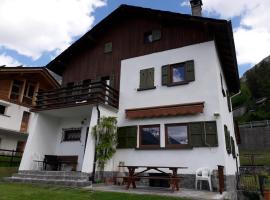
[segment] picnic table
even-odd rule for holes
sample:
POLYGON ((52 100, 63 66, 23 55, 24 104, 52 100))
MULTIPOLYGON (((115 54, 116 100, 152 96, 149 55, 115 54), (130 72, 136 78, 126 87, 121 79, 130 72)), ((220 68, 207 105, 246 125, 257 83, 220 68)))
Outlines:
POLYGON ((177 175, 178 169, 187 169, 187 167, 178 167, 160 166, 136 166, 124 165, 118 167, 123 167, 128 169, 128 176, 126 177, 119 177, 122 178, 126 178, 127 182, 126 189, 129 189, 131 184, 133 188, 136 188, 136 184, 135 181, 137 181, 141 179, 161 179, 168 180, 170 184, 172 191, 179 190, 179 186, 180 176, 177 175), (154 170, 161 173, 162 174, 167 176, 146 176, 142 174, 151 170, 154 170), (167 169, 171 171, 173 173, 168 173, 163 170, 166 169, 167 169), (142 170, 137 172, 136 173, 136 169, 139 169, 142 168, 142 170))

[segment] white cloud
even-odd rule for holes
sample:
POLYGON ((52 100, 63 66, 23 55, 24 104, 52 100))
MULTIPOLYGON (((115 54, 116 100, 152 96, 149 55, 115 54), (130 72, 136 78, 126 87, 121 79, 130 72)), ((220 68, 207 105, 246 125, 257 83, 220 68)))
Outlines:
POLYGON ((212 14, 216 14, 223 18, 227 19, 231 19, 235 17, 240 17, 240 26, 234 28, 234 36, 235 42, 238 61, 239 64, 255 64, 262 60, 266 56, 270 55, 270 16, 269 12, 270 8, 270 0, 203 0, 203 10, 205 15, 208 16, 212 14))
POLYGON ((0 47, 3 47, 17 51, 20 54, 28 56, 35 60, 39 58, 44 52, 58 51, 58 52, 63 50, 71 44, 73 37, 78 36, 84 33, 93 25, 94 19, 92 15, 96 7, 97 8, 106 5, 106 0, 22 0, 0 0, 0 47))
POLYGON ((5 65, 7 66, 5 67, 12 67, 21 65, 22 64, 13 58, 3 53, 4 54, 0 54, 0 66, 5 65))

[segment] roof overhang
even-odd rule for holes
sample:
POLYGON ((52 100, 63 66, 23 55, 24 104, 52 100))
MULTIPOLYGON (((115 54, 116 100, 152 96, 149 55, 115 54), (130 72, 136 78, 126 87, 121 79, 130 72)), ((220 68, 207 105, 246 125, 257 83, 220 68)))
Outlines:
POLYGON ((37 73, 42 75, 50 84, 56 88, 59 88, 60 86, 59 82, 55 79, 45 67, 0 67, 0 73, 3 74, 37 74, 37 73))
POLYGON ((178 104, 172 105, 168 105, 152 107, 147 107, 130 109, 126 109, 126 118, 130 119, 149 118, 167 117, 172 116, 194 115, 201 113, 203 113, 204 106, 204 102, 193 102, 195 103, 178 104))

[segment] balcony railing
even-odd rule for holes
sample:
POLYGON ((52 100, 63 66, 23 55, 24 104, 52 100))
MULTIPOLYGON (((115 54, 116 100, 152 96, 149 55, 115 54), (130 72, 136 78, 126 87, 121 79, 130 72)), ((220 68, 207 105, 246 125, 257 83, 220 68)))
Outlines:
POLYGON ((93 83, 72 86, 70 87, 64 87, 57 89, 37 93, 35 104, 33 110, 41 110, 52 109, 56 108, 69 107, 85 104, 104 104, 112 106, 118 109, 118 103, 119 95, 118 91, 103 82, 91 82, 93 83))

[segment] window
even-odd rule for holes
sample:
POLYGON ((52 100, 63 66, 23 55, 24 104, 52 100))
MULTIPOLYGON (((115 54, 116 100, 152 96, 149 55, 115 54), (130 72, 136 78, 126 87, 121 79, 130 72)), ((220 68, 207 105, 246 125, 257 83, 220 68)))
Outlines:
POLYGON ((126 126, 124 127, 119 127, 117 133, 117 142, 118 140, 117 148, 136 148, 137 140, 137 126, 126 126))
POLYGON ((190 82, 195 80, 194 63, 193 59, 189 61, 185 61, 187 62, 173 64, 162 66, 162 85, 171 86, 177 85, 186 84, 190 82))
POLYGON ((185 68, 184 63, 179 63, 181 64, 176 64, 171 66, 171 77, 172 83, 180 83, 185 81, 185 68))
POLYGON ((140 126, 140 147, 160 147, 160 125, 146 125, 144 126, 140 126))
POLYGON ((145 44, 155 42, 153 41, 157 41, 161 39, 161 30, 154 30, 146 32, 144 34, 144 42, 145 44))
POLYGON ((14 80, 13 83, 11 91, 10 99, 13 100, 19 100, 20 95, 22 91, 23 83, 24 85, 23 81, 18 80, 14 80))
POLYGON ((140 70, 140 84, 138 89, 137 90, 139 91, 144 90, 155 89, 156 87, 154 85, 154 68, 150 68, 146 69, 140 70))
POLYGON ((221 74, 220 73, 221 86, 223 97, 225 97, 226 96, 225 91, 223 87, 223 79, 221 74))
POLYGON ((6 107, 7 106, 1 105, 0 106, 0 113, 1 115, 5 115, 6 107))
POLYGON ((229 112, 231 112, 232 111, 231 106, 231 100, 230 95, 228 90, 226 90, 227 102, 229 112))
POLYGON ((62 141, 80 141, 81 137, 81 128, 73 128, 69 129, 63 129, 62 141))
POLYGON ((188 137, 188 125, 186 124, 169 124, 165 125, 166 143, 166 147, 179 147, 188 145, 189 140, 188 137))
POLYGON ((35 90, 35 86, 32 84, 27 83, 24 93, 24 96, 31 98, 33 98, 35 90))
POLYGON ((105 42, 104 49, 104 53, 108 53, 112 52, 112 42, 107 42, 106 44, 105 42))
POLYGON ((231 154, 231 143, 230 136, 230 132, 227 127, 228 126, 224 125, 224 131, 225 139, 226 149, 228 154, 231 154))

